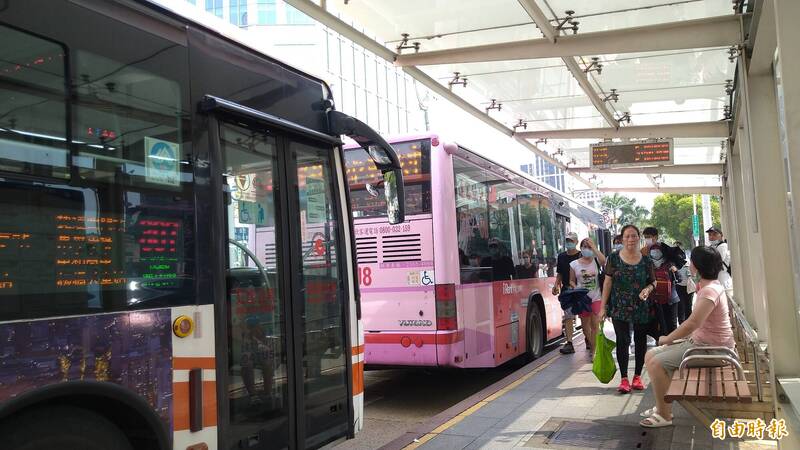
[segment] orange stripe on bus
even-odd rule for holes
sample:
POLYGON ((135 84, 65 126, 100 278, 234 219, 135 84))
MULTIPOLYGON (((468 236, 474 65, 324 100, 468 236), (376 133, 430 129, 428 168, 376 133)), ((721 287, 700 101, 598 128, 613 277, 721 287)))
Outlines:
POLYGON ((188 370, 196 368, 205 369, 215 369, 215 357, 173 357, 173 370, 188 370))
MULTIPOLYGON (((188 430, 190 426, 189 413, 189 382, 175 382, 173 385, 173 411, 174 431, 188 430)), ((203 427, 211 427, 217 425, 216 381, 204 381, 202 390, 203 402, 203 427)))
POLYGON ((360 346, 353 347, 352 350, 352 356, 356 356, 360 354, 364 353, 364 345, 358 345, 360 346))
POLYGON ((354 363, 352 368, 353 372, 353 396, 363 393, 364 389, 364 361, 359 361, 361 362, 354 363))
POLYGON ((463 341, 464 337, 463 331, 457 331, 459 332, 432 334, 405 334, 393 333, 389 334, 385 333, 371 333, 365 335, 365 342, 373 344, 400 344, 403 338, 410 338, 410 346, 413 346, 420 342, 424 345, 436 344, 437 345, 451 345, 463 341))

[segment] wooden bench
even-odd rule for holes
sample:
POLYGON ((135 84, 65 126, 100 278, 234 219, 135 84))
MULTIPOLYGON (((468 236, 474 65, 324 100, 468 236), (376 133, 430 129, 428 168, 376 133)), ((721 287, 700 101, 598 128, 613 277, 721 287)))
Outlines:
POLYGON ((737 305, 730 301, 729 307, 736 344, 736 351, 723 347, 708 347, 687 350, 679 370, 675 371, 665 399, 669 402, 677 401, 694 416, 708 427, 717 418, 763 419, 767 422, 774 417, 774 411, 765 354, 760 349, 756 334, 752 330, 737 305))
POLYGON ((742 366, 738 362, 736 353, 732 350, 725 347, 705 347, 689 349, 685 352, 679 369, 674 372, 672 381, 664 400, 670 402, 677 400, 704 400, 751 403, 752 399, 742 366), (693 364, 700 365, 693 368, 693 364))

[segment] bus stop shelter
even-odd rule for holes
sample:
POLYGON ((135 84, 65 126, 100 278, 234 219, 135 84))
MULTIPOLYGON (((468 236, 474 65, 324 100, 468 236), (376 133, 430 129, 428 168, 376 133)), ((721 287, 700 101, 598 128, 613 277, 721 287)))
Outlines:
POLYGON ((800 223, 799 193, 791 187, 800 181, 800 76, 800 29, 800 3, 793 0, 652 0, 588 2, 569 0, 457 0, 389 2, 286 0, 290 4, 360 46, 397 65, 429 89, 571 175, 591 189, 612 192, 652 192, 720 195, 722 220, 732 257, 734 297, 769 368, 768 374, 776 418, 785 419, 792 433, 779 444, 784 448, 800 448, 800 314, 800 244, 794 224, 800 223), (591 143, 673 139, 673 158, 645 167, 593 168, 589 150, 591 143))

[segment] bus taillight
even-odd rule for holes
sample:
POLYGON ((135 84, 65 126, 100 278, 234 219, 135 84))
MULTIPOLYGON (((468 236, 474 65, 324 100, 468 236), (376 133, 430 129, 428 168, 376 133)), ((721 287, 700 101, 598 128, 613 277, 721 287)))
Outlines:
POLYGON ((454 284, 437 284, 435 287, 435 293, 436 315, 437 330, 457 330, 457 324, 456 292, 454 284))

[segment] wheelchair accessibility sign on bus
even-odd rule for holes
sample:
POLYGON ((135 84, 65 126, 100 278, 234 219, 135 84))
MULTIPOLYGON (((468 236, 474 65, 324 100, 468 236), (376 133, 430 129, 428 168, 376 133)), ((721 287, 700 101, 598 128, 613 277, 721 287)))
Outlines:
POLYGON ((407 281, 407 286, 433 286, 435 283, 435 277, 434 270, 422 270, 420 271, 412 271, 408 272, 407 281))

